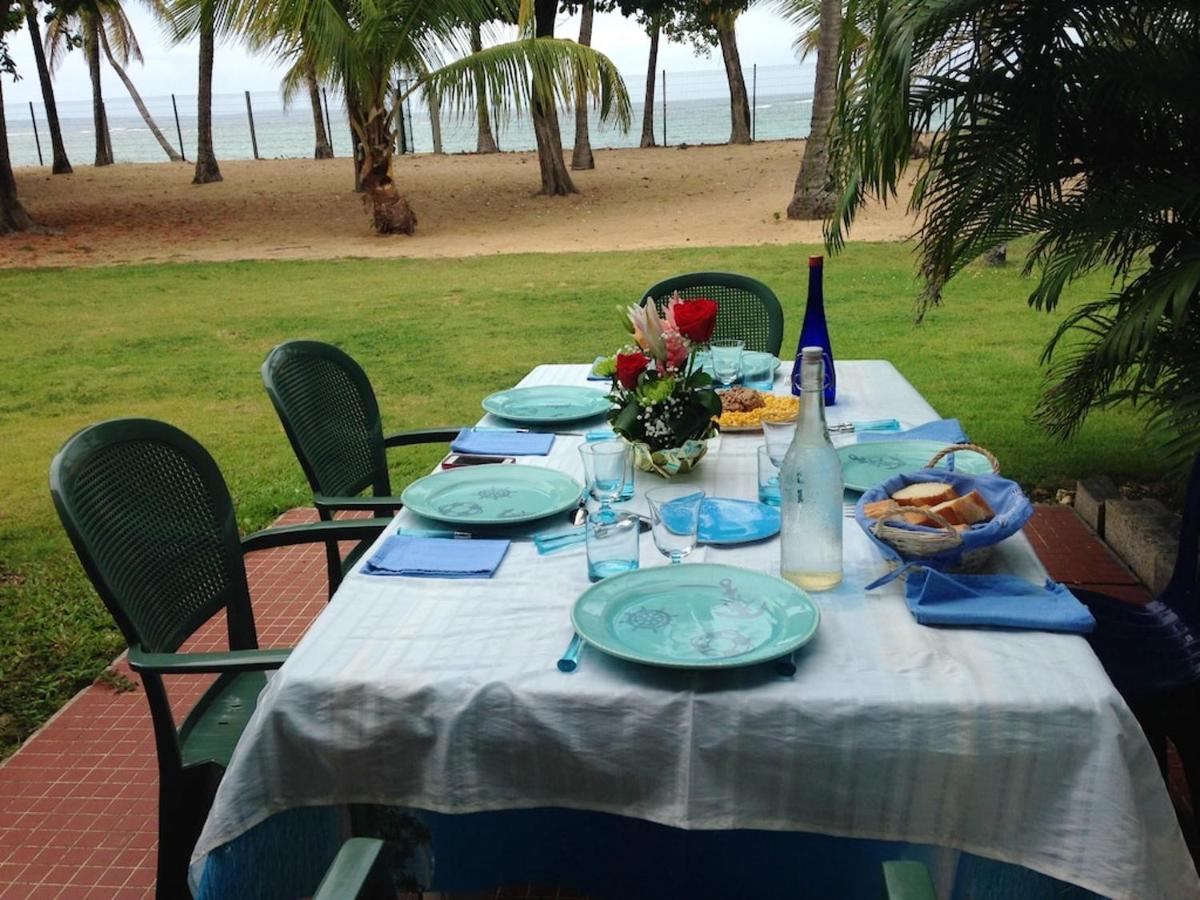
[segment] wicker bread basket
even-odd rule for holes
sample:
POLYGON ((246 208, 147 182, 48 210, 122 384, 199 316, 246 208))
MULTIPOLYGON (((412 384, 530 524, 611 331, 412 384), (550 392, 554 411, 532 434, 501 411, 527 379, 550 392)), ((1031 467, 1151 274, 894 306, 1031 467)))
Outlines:
MULTIPOLYGON (((937 556, 957 549, 963 545, 963 535, 945 518, 926 507, 899 506, 873 524, 872 532, 878 539, 894 549, 903 558, 908 561, 937 556), (901 519, 901 513, 916 512, 934 520, 938 527, 915 528, 901 519)), ((971 451, 982 454, 989 462, 995 475, 1000 473, 1000 465, 995 455, 981 446, 964 443, 945 447, 932 457, 925 467, 932 470, 945 455, 960 451, 971 451)), ((953 569, 959 571, 972 571, 984 567, 992 553, 993 545, 966 550, 962 553, 961 560, 953 569)))

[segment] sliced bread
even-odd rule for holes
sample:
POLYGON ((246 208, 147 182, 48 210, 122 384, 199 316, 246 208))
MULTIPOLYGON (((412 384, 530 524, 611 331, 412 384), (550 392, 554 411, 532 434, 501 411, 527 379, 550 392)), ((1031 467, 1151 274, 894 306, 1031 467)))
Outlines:
POLYGON ((958 495, 950 485, 938 482, 918 482, 908 485, 892 494, 892 498, 897 504, 907 506, 932 507, 955 499, 958 495))

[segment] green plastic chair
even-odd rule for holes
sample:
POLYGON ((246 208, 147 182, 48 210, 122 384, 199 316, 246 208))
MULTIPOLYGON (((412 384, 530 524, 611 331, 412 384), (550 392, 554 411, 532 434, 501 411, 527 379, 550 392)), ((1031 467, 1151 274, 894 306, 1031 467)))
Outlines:
MULTIPOLYGON (((318 341, 296 340, 280 344, 267 355, 261 369, 264 385, 312 490, 315 505, 322 520, 329 521, 337 510, 369 510, 376 514, 393 515, 402 505, 399 497, 392 496, 386 456, 386 448, 452 441, 464 426, 408 430, 384 436, 377 399, 365 372, 351 357, 337 347, 318 341), (371 496, 360 496, 369 489, 371 496)), ((327 544, 327 563, 331 595, 346 570, 358 560, 367 545, 359 544, 343 559, 335 542, 327 544)))
POLYGON ((766 284, 744 275, 718 272, 699 272, 675 276, 659 282, 645 291, 642 302, 652 298, 661 314, 672 294, 677 291, 684 300, 703 297, 718 301, 719 307, 713 339, 744 339, 746 349, 779 355, 783 337, 783 312, 778 298, 766 284))
POLYGON ((374 539, 388 523, 382 519, 322 523, 267 529, 240 539, 229 491, 214 460, 195 440, 171 425, 147 419, 119 419, 88 426, 70 438, 51 462, 50 488, 55 507, 86 573, 127 640, 130 666, 140 674, 150 707, 159 765, 159 844, 157 866, 157 897, 187 897, 188 859, 236 743, 266 683, 265 671, 280 667, 290 651, 258 648, 243 553, 316 541, 374 539), (162 676, 211 672, 218 676, 177 728, 162 676), (223 610, 228 624, 228 652, 179 652, 179 648, 201 625, 223 610))

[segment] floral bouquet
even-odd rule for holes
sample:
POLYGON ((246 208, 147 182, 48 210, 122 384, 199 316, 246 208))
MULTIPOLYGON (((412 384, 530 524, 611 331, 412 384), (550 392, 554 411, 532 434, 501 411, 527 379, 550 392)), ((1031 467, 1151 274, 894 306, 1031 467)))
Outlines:
POLYGON ((642 306, 632 306, 623 313, 623 323, 633 336, 633 342, 616 353, 611 398, 614 406, 608 418, 616 432, 632 444, 638 468, 668 476, 690 470, 707 449, 703 441, 715 433, 714 418, 723 410, 709 375, 695 366, 695 350, 709 341, 715 325, 718 303, 705 297, 682 301, 676 292, 670 299, 662 318, 651 299, 642 306))

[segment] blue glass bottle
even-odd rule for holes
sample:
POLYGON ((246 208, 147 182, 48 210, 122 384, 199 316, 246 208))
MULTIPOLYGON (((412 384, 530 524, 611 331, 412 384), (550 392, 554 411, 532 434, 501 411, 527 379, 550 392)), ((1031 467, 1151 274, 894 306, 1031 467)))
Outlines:
POLYGON ((807 303, 798 343, 792 377, 792 393, 798 397, 801 393, 801 371, 802 351, 804 347, 820 347, 823 353, 824 367, 824 402, 826 406, 834 405, 836 398, 836 373, 824 309, 823 294, 823 256, 810 256, 809 261, 809 278, 807 303))

